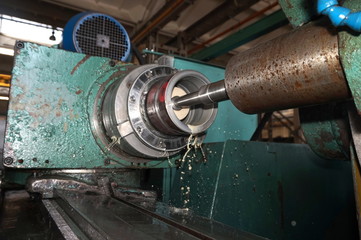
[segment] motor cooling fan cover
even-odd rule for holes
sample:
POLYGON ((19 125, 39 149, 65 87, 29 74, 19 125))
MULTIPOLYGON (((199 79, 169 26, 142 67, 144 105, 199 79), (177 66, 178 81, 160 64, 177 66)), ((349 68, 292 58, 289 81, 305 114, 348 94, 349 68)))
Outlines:
POLYGON ((127 61, 130 54, 131 45, 129 37, 123 26, 116 20, 110 16, 98 13, 85 12, 73 16, 66 25, 63 32, 63 40, 62 47, 66 50, 83 53, 88 55, 106 57, 123 61, 127 61))

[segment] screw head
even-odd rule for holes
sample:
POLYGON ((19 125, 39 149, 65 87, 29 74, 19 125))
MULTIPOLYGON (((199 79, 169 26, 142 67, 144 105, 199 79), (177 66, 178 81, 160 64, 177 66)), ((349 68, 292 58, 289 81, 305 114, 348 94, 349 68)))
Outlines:
POLYGON ((113 67, 117 64, 116 63, 114 60, 111 60, 109 63, 110 66, 113 67))
POLYGON ((105 159, 104 162, 105 165, 109 165, 110 163, 110 159, 105 159))
POLYGON ((17 41, 16 44, 16 48, 20 49, 23 48, 24 48, 24 43, 21 41, 17 41))
POLYGON ((4 162, 5 165, 11 165, 13 162, 14 161, 12 157, 6 157, 3 162, 4 162))

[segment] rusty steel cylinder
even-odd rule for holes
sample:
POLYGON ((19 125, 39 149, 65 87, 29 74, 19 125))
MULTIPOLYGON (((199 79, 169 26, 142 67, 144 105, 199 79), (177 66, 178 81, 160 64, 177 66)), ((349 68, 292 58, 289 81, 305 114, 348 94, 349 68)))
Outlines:
POLYGON ((227 65, 226 70, 225 83, 227 94, 234 105, 241 111, 248 114, 259 113, 325 103, 350 98, 350 93, 339 58, 337 33, 332 28, 328 28, 326 23, 315 22, 304 26, 270 41, 259 45, 254 48, 241 53, 233 57, 227 65))

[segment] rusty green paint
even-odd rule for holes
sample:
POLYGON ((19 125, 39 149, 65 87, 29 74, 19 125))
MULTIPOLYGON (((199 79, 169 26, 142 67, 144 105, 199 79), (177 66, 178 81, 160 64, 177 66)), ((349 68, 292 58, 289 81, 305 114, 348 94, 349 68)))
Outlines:
MULTIPOLYGON (((361 74, 361 67, 360 69, 361 61, 361 41, 360 34, 349 31, 351 30, 346 30, 339 33, 339 41, 340 55, 341 61, 346 77, 349 86, 356 106, 359 113, 361 112, 361 82, 360 78, 361 74)), ((361 11, 361 2, 356 0, 349 0, 344 3, 345 7, 349 8, 353 11, 361 11)))
POLYGON ((342 104, 335 104, 333 105, 328 105, 318 106, 300 109, 301 127, 302 125, 303 132, 309 146, 318 156, 328 159, 332 159, 349 160, 349 141, 350 137, 347 119, 346 105, 342 104))
POLYGON ((315 16, 317 16, 317 12, 316 5, 317 1, 311 0, 279 0, 279 4, 280 4, 289 21, 292 25, 294 28, 299 27, 310 21, 315 16))
POLYGON ((5 166, 15 168, 117 168, 130 167, 134 168, 151 167, 167 167, 174 159, 158 161, 150 161, 146 164, 138 165, 120 158, 102 149, 104 149, 93 134, 91 126, 91 117, 94 113, 93 107, 97 92, 103 84, 109 85, 126 74, 128 69, 134 66, 120 62, 110 65, 110 58, 90 57, 83 54, 75 53, 24 42, 24 47, 17 49, 10 93, 10 99, 4 150, 4 157, 12 157, 13 163, 5 166))

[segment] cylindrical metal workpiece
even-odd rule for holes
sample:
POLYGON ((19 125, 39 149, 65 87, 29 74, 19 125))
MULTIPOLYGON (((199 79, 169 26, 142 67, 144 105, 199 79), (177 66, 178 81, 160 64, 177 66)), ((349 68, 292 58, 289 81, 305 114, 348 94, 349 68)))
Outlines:
POLYGON ((198 91, 191 93, 181 97, 176 97, 172 99, 174 104, 174 108, 190 107, 191 106, 201 104, 205 105, 210 104, 216 103, 221 101, 228 100, 228 96, 226 92, 224 80, 222 80, 217 82, 202 86, 198 91))
POLYGON ((326 23, 315 22, 299 28, 289 33, 262 44, 254 48, 241 53, 230 60, 226 68, 226 73, 225 82, 227 94, 234 105, 241 111, 247 113, 258 113, 324 103, 349 98, 350 94, 340 62, 339 58, 337 33, 329 28, 326 23))
POLYGON ((166 134, 172 135, 199 134, 207 130, 213 122, 216 116, 217 110, 217 104, 212 101, 212 105, 192 107, 188 106, 188 109, 178 109, 173 107, 173 100, 177 94, 175 96, 175 90, 185 94, 194 92, 210 85, 209 80, 204 76, 196 71, 188 70, 183 70, 176 73, 169 78, 155 84, 150 88, 147 94, 146 105, 146 110, 148 118, 155 128, 166 134), (177 111, 185 111, 185 114, 180 113, 177 111))

